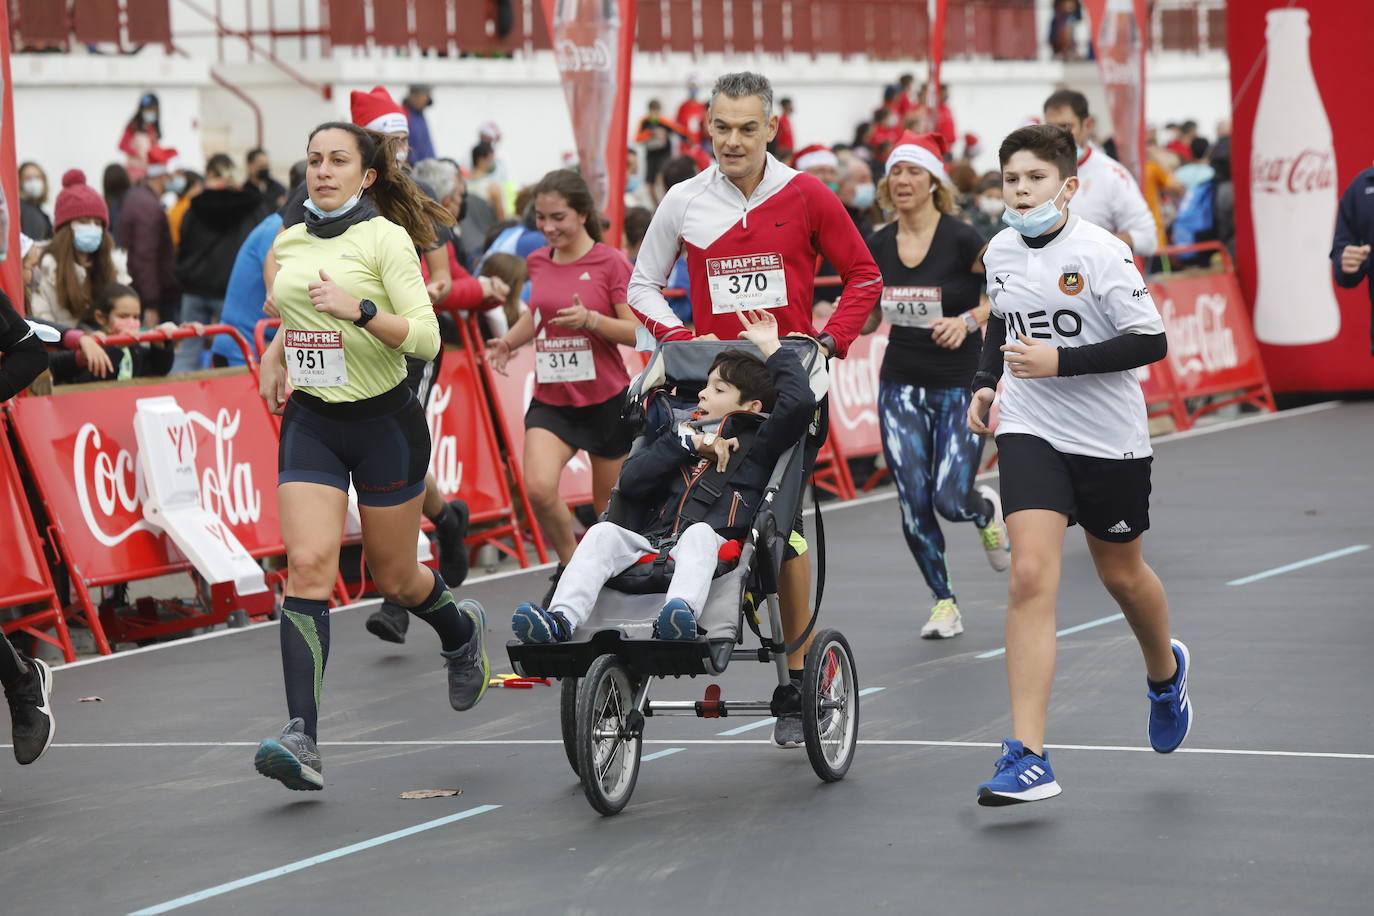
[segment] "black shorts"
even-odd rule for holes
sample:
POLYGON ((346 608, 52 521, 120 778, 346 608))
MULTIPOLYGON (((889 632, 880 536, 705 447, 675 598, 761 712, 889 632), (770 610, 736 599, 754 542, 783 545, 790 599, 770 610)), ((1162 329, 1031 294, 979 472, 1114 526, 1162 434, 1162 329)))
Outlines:
POLYGON ((381 395, 361 401, 331 404, 297 389, 285 407, 279 446, 279 483, 300 482, 323 484, 347 491, 351 479, 360 505, 380 507, 399 505, 424 492, 431 442, 423 408, 404 383, 381 395))
POLYGON ((409 355, 405 356, 406 368, 406 384, 414 394, 421 408, 426 408, 442 363, 444 349, 442 345, 433 361, 424 361, 409 355))
POLYGON ((1002 506, 1004 515, 1027 509, 1048 509, 1068 516, 1070 526, 1077 523, 1093 536, 1104 541, 1123 543, 1133 541, 1149 528, 1149 498, 1151 491, 1151 458, 1129 459, 1112 459, 1060 453, 1042 438, 1026 434, 1004 434, 996 437, 1002 506))
POLYGON ((548 430, 565 443, 577 449, 584 449, 591 455, 604 458, 619 458, 628 454, 634 437, 634 428, 621 417, 627 394, 623 391, 604 402, 580 407, 553 405, 536 400, 532 400, 525 416, 525 429, 540 428, 548 430))
POLYGON ((808 434, 803 455, 802 478, 804 482, 802 496, 799 500, 791 534, 784 552, 784 560, 790 560, 806 552, 807 544, 805 538, 804 517, 805 495, 812 476, 819 451, 828 437, 829 418, 827 394, 819 403, 808 434))

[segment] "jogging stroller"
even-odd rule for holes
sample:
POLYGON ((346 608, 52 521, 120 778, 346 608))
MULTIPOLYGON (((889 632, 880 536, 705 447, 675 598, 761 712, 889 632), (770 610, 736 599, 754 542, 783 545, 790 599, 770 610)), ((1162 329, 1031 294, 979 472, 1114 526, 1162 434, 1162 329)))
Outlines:
MULTIPOLYGON (((671 570, 662 555, 654 562, 634 567, 607 582, 588 619, 567 642, 534 645, 509 640, 507 648, 514 670, 521 675, 561 678, 560 719, 564 749, 592 807, 605 816, 617 813, 627 804, 637 781, 646 718, 665 715, 726 716, 772 716, 796 711, 797 693, 790 683, 787 656, 814 629, 816 615, 791 647, 783 639, 777 586, 786 543, 808 483, 803 478, 804 435, 778 459, 735 563, 719 563, 697 626, 706 632, 693 640, 652 639, 652 622, 663 604, 671 570), (718 685, 708 685, 703 699, 692 701, 650 701, 649 694, 654 678, 721 674, 734 658, 774 663, 778 684, 770 700, 725 700, 718 685), (745 626, 759 639, 758 649, 743 647, 745 626), (758 616, 764 609, 766 636, 758 616)), ((856 668, 849 644, 839 631, 819 630, 805 661, 800 706, 807 753, 815 773, 826 782, 844 778, 858 741, 859 693, 856 668)), ((692 341, 662 344, 627 392, 627 412, 642 425, 633 449, 644 447, 672 417, 672 407, 694 406, 715 356, 726 349, 751 345, 731 342, 692 341)), ((818 400, 826 388, 825 364, 814 341, 786 337, 782 342, 807 368, 818 400)), ((650 507, 635 504, 615 490, 603 518, 637 531, 650 507)), ((824 538, 818 540, 818 568, 824 571, 824 538)), ((731 473, 729 468, 713 481, 720 488, 731 473)))

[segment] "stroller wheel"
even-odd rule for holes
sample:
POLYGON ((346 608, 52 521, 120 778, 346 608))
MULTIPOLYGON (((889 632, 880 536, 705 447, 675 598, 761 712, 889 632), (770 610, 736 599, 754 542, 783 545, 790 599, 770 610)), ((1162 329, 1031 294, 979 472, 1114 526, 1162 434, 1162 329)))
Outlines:
POLYGON ((605 654, 596 659, 581 680, 577 691, 576 734, 578 769, 586 796, 593 808, 603 815, 613 815, 622 810, 628 801, 636 783, 642 748, 641 738, 631 730, 631 715, 634 711, 635 688, 628 671, 615 655, 605 654))
POLYGON ((561 678, 560 709, 560 725, 565 752, 574 774, 579 774, 577 735, 577 699, 579 679, 571 676, 561 678))
POLYGON ((843 778, 850 766, 857 743, 859 708, 857 673, 851 649, 845 637, 837 630, 824 630, 816 635, 805 662, 802 689, 802 723, 807 751, 814 770, 823 781, 832 782, 843 778))

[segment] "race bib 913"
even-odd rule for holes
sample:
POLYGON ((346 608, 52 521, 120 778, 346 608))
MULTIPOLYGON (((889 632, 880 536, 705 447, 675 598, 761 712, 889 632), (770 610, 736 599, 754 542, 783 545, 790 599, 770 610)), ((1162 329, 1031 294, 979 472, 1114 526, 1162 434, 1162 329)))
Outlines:
POLYGON ((881 295, 881 306, 884 317, 892 326, 930 328, 935 320, 943 316, 942 287, 885 286, 881 295))

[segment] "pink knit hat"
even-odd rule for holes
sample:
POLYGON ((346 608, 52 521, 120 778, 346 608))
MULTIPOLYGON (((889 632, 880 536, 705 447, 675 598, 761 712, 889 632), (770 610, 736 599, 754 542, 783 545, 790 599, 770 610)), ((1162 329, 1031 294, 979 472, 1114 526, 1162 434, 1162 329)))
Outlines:
POLYGON ((68 222, 76 219, 92 217, 100 219, 105 226, 109 227, 109 214, 106 204, 101 195, 87 184, 84 173, 78 169, 72 169, 63 174, 62 180, 63 190, 57 195, 54 211, 54 228, 59 229, 68 222))

